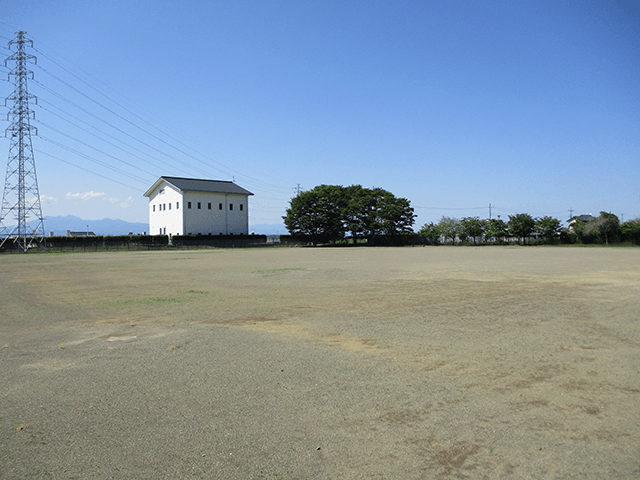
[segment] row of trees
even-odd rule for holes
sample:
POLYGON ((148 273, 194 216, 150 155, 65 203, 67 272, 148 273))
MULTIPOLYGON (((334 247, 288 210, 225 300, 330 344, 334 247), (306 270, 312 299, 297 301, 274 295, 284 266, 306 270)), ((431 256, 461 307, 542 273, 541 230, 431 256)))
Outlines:
POLYGON ((532 239, 545 243, 603 243, 608 244, 612 242, 627 241, 640 244, 640 219, 633 220, 620 224, 618 217, 610 213, 601 212, 599 216, 586 222, 578 219, 567 228, 563 228, 561 221, 555 218, 547 216, 539 218, 534 218, 528 214, 517 214, 509 217, 508 222, 501 219, 480 219, 476 217, 468 217, 460 219, 444 217, 436 224, 432 223, 426 224, 420 229, 419 234, 426 237, 432 245, 442 241, 446 243, 467 242, 485 242, 502 243, 510 239, 515 239, 519 242, 526 243, 532 239))
POLYGON ((408 199, 395 197, 392 193, 380 188, 364 188, 358 184, 346 187, 333 185, 320 185, 311 190, 300 193, 292 199, 283 219, 286 227, 292 235, 307 237, 313 244, 331 242, 350 236, 354 244, 361 238, 370 238, 381 235, 395 235, 412 232, 415 219, 414 211, 408 199))
MULTIPOLYGON (((415 233, 412 228, 415 221, 414 211, 408 199, 395 197, 392 193, 380 188, 363 188, 360 184, 346 187, 333 185, 320 185, 311 190, 300 193, 292 199, 284 217, 284 222, 291 235, 316 244, 325 243, 351 238, 354 244, 360 239, 365 239, 369 242, 382 236, 413 242, 408 236, 415 233)), ((427 243, 503 243, 514 240, 520 243, 606 243, 625 241, 640 244, 640 219, 632 220, 621 224, 617 216, 602 211, 599 216, 586 221, 575 219, 568 228, 564 228, 561 221, 549 216, 535 218, 526 213, 510 215, 508 221, 499 218, 483 219, 476 217, 455 218, 443 217, 437 224, 431 223, 425 224, 418 233, 427 243)))
POLYGON ((500 218, 492 219, 481 219, 477 217, 468 217, 460 219, 444 217, 436 224, 432 223, 426 224, 420 229, 419 234, 428 238, 431 243, 437 243, 441 241, 454 243, 458 241, 463 242, 495 242, 502 243, 508 238, 514 238, 524 243, 534 235, 543 240, 551 243, 557 238, 562 229, 560 220, 547 216, 537 219, 528 214, 517 214, 512 216, 506 222, 500 218))
POLYGON ((636 219, 621 223, 616 215, 602 211, 599 216, 588 221, 576 220, 572 227, 572 234, 582 243, 603 243, 608 244, 612 242, 631 242, 636 244, 640 244, 640 219, 636 219))

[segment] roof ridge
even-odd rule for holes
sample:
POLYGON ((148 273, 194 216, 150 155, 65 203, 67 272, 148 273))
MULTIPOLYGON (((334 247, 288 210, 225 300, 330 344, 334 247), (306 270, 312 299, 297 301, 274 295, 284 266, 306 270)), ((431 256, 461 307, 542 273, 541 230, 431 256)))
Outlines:
POLYGON ((182 191, 192 191, 213 192, 229 194, 250 195, 254 195, 253 193, 245 189, 232 181, 224 180, 219 180, 192 178, 165 176, 161 176, 154 184, 143 196, 149 196, 151 192, 163 182, 171 185, 182 191))
POLYGON ((170 178, 183 180, 200 181, 208 181, 219 182, 230 183, 234 183, 233 181, 225 180, 204 179, 198 178, 186 177, 166 176, 161 176, 161 178, 170 178))

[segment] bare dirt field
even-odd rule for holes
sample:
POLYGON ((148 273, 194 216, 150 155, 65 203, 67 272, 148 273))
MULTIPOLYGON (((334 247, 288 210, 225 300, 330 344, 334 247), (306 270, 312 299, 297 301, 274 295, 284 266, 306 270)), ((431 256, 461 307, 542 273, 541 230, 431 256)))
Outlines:
POLYGON ((4 255, 0 261, 0 478, 87 478, 354 479, 532 478, 640 479, 640 248, 418 247, 414 248, 295 248, 46 255, 4 255))

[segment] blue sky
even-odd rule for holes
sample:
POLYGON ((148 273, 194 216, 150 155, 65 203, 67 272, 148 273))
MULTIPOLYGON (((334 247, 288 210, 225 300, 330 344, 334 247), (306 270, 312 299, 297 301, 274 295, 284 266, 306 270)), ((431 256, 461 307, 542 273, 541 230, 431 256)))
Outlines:
MULTIPOLYGON (((322 184, 377 186, 409 199, 417 215, 416 228, 443 216, 488 218, 491 203, 493 217, 522 213, 566 219, 570 214, 611 212, 628 219, 640 217, 640 10, 637 2, 611 1, 279 1, 57 0, 0 0, 0 45, 5 46, 17 30, 27 31, 39 61, 28 89, 39 98, 33 107, 39 134, 33 141, 44 216, 74 215, 87 219, 120 218, 129 221, 147 222, 146 189, 161 175, 232 180, 255 193, 250 202, 250 224, 279 224, 298 183, 303 190, 322 184)), ((13 84, 0 80, 0 97, 11 95, 13 84)), ((10 140, 0 139, 5 164, 10 140)), ((8 67, 0 67, 0 79, 7 79, 8 67)))

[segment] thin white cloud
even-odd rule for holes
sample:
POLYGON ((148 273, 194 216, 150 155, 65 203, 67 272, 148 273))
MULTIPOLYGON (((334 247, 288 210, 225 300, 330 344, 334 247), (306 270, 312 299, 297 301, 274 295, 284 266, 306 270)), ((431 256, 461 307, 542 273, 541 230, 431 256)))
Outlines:
POLYGON ((111 203, 112 205, 120 201, 120 198, 110 197, 109 198, 105 197, 101 200, 111 203))
POLYGON ((65 197, 66 199, 71 200, 81 200, 85 201, 97 197, 102 197, 106 194, 104 192, 100 192, 88 191, 90 192, 74 193, 68 192, 65 197))
POLYGON ((55 197, 47 195, 40 195, 40 200, 41 204, 51 204, 59 202, 57 201, 59 200, 55 197))
POLYGON ((126 201, 123 202, 118 205, 119 207, 127 209, 133 205, 134 201, 133 197, 129 197, 126 201))

